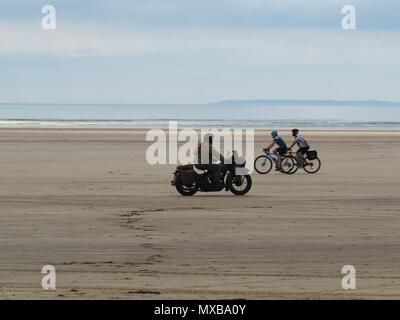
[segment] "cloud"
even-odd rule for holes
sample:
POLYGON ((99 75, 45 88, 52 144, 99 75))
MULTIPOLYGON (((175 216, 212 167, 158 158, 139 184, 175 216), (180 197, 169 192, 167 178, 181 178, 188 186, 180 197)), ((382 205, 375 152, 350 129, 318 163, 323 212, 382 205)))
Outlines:
POLYGON ((290 65, 295 66, 302 63, 311 64, 330 65, 351 62, 367 67, 373 65, 396 67, 399 63, 397 57, 400 53, 399 31, 366 31, 358 30, 349 32, 341 29, 333 30, 328 29, 288 28, 283 29, 271 28, 190 27, 175 27, 139 28, 131 30, 120 29, 110 26, 87 24, 63 26, 54 31, 44 31, 40 27, 34 28, 0 24, 0 40, 1 56, 19 54, 23 55, 72 57, 81 56, 99 56, 110 57, 153 54, 191 54, 195 53, 214 54, 221 54, 234 57, 258 56, 264 64, 290 65))
MULTIPOLYGON (((341 17, 341 6, 349 4, 349 0, 326 0, 322 1, 308 0, 169 0, 118 0, 114 1, 104 0, 51 0, 52 4, 56 7, 60 21, 67 23, 98 23, 131 26, 135 25, 150 26, 249 26, 260 26, 276 28, 296 27, 301 28, 307 27, 314 28, 335 28, 339 25, 341 17)), ((365 29, 400 29, 400 22, 398 15, 400 4, 399 0, 351 0, 351 4, 356 6, 359 19, 359 27, 365 29)), ((40 19, 40 8, 48 2, 44 0, 2 0, 0 13, 1 21, 21 24, 33 24, 40 19)))
POLYGON ((400 100, 397 85, 400 68, 400 30, 397 15, 400 4, 394 1, 356 0, 358 27, 357 31, 345 31, 340 28, 340 6, 348 1, 280 0, 243 0, 196 1, 192 0, 78 1, 51 1, 57 7, 57 30, 45 31, 40 28, 41 8, 48 1, 33 1, 21 0, 22 6, 11 0, 2 0, 0 15, 0 53, 2 64, 0 101, 46 101, 103 102, 204 102, 224 99, 279 98, 298 98, 375 99, 400 100))

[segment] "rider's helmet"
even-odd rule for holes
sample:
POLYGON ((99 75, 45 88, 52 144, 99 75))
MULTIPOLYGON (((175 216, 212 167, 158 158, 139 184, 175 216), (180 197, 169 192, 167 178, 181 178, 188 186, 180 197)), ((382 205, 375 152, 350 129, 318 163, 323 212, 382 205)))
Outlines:
POLYGON ((272 130, 271 132, 271 136, 274 137, 278 136, 278 131, 276 130, 272 130))
POLYGON ((292 129, 292 136, 296 136, 299 132, 299 129, 292 129))

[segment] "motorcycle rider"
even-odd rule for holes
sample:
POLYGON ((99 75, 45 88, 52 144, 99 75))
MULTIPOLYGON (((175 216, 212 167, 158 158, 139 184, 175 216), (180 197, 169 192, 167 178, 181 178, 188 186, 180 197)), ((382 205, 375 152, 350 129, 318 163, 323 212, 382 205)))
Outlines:
POLYGON ((204 143, 198 143, 197 153, 195 151, 195 163, 197 168, 201 170, 206 170, 213 174, 213 182, 216 186, 220 186, 221 173, 224 160, 223 156, 213 147, 213 134, 206 134, 203 139, 204 143))

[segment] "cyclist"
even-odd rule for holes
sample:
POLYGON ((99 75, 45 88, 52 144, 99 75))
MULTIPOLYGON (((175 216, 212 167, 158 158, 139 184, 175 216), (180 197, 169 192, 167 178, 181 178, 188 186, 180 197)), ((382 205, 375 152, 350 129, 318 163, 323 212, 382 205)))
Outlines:
POLYGON ((273 152, 277 156, 276 165, 276 171, 280 171, 281 169, 281 162, 282 156, 286 154, 288 149, 286 144, 284 140, 278 135, 278 131, 276 130, 272 130, 271 133, 273 140, 268 147, 263 150, 268 151, 275 145, 276 143, 277 147, 273 152))
POLYGON ((289 148, 289 151, 296 143, 298 146, 298 150, 296 151, 297 157, 300 163, 300 165, 303 165, 304 155, 310 148, 309 144, 308 143, 299 133, 299 129, 292 129, 292 136, 294 137, 294 141, 293 142, 289 148))

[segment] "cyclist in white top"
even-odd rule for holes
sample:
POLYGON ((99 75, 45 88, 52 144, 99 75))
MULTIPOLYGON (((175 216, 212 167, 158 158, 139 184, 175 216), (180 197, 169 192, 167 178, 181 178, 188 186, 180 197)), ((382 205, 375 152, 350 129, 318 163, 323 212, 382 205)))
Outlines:
POLYGON ((298 159, 303 159, 304 154, 310 149, 310 147, 307 141, 299 134, 299 130, 297 129, 293 129, 292 132, 292 136, 294 137, 294 141, 293 142, 289 148, 289 150, 296 144, 297 144, 299 149, 296 152, 298 159))

